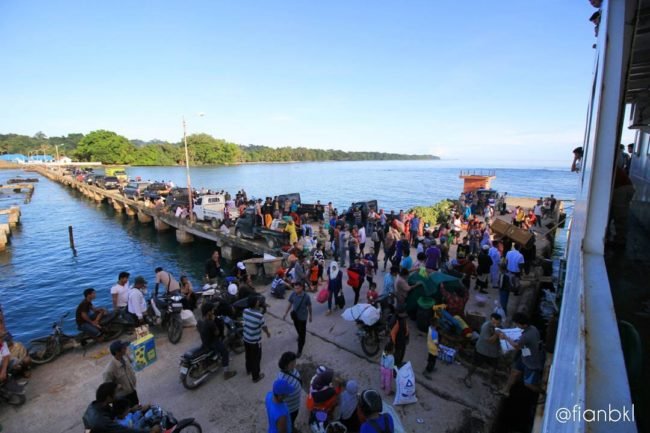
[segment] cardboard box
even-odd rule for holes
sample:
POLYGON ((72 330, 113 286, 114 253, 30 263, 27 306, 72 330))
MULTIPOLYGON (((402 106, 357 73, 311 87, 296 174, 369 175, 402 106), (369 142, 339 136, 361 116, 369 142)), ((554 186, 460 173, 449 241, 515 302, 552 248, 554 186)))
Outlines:
POLYGON ((155 362, 157 358, 154 336, 151 333, 132 342, 130 346, 131 352, 133 356, 133 366, 136 371, 140 371, 155 362))

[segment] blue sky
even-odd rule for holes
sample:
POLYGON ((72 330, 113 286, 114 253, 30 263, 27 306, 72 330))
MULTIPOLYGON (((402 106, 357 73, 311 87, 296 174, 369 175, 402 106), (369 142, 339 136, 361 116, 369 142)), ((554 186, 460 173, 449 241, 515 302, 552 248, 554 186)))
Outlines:
POLYGON ((570 150, 582 141, 593 63, 593 28, 588 19, 594 10, 587 1, 547 0, 541 3, 516 0, 482 1, 242 1, 4 1, 0 2, 0 133, 14 132, 32 135, 39 130, 51 135, 109 129, 131 138, 179 140, 182 135, 181 116, 187 115, 189 132, 204 132, 242 144, 280 145, 435 154, 451 159, 570 160, 570 150))

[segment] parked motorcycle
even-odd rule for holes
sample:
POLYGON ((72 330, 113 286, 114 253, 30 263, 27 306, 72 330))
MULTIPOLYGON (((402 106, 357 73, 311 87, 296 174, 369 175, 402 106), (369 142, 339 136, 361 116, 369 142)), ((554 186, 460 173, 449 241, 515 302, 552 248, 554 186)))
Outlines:
MULTIPOLYGON (((65 334, 63 330, 63 322, 69 316, 69 312, 64 313, 58 322, 54 322, 52 326, 53 331, 50 335, 34 339, 29 342, 29 353, 32 360, 35 364, 46 364, 65 351, 78 347, 83 347, 92 342, 96 341, 95 338, 83 332, 73 335, 65 334)), ((102 335, 105 341, 114 339, 122 334, 123 328, 110 326, 117 316, 114 312, 102 318, 100 324, 103 330, 102 335)))
MULTIPOLYGON (((181 358, 180 367, 180 378, 183 385, 186 389, 195 389, 211 374, 217 372, 221 367, 221 355, 217 352, 203 348, 203 346, 198 346, 184 353, 181 358)), ((230 352, 241 353, 244 351, 243 340, 243 324, 226 316, 220 316, 224 323, 224 331, 225 333, 224 344, 230 352)))
POLYGON ((371 304, 375 307, 380 307, 381 314, 379 320, 372 325, 368 325, 360 320, 356 321, 358 328, 357 334, 360 338, 362 351, 368 356, 374 356, 380 351, 383 339, 389 337, 391 326, 394 321, 395 313, 393 295, 383 295, 378 298, 371 304))
POLYGON ((148 310, 148 317, 154 325, 161 326, 166 329, 169 341, 173 344, 177 344, 182 339, 183 328, 181 316, 182 307, 182 295, 173 295, 161 298, 155 297, 151 298, 148 310))
POLYGON ((0 399, 10 405, 17 406, 23 405, 26 401, 25 391, 24 390, 25 386, 16 381, 10 374, 7 378, 7 380, 0 385, 0 399))

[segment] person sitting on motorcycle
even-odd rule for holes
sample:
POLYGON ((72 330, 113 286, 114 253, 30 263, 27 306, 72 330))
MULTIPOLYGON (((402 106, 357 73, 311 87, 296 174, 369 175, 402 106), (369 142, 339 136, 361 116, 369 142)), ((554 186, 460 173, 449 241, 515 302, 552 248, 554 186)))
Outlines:
POLYGON ((136 276, 133 287, 130 288, 128 294, 127 310, 133 318, 135 318, 140 325, 145 321, 145 316, 147 312, 147 304, 145 298, 145 296, 147 289, 146 285, 147 283, 143 276, 136 276))
POLYGON ((201 306, 202 319, 198 321, 197 326, 201 339, 203 349, 218 352, 221 356, 221 362, 224 369, 224 379, 227 380, 236 375, 236 371, 229 371, 229 353, 223 341, 225 336, 223 320, 214 315, 215 306, 211 303, 206 303, 201 306))
POLYGON ((9 349, 11 355, 9 368, 12 374, 17 375, 21 375, 28 379, 31 375, 30 369, 32 361, 26 348, 22 343, 13 340, 13 337, 11 333, 7 333, 4 339, 6 344, 9 349))
POLYGON ((133 433, 160 433, 161 429, 158 424, 149 429, 143 429, 133 428, 121 425, 115 421, 113 416, 112 405, 115 400, 116 384, 112 382, 105 382, 100 385, 96 392, 96 400, 91 403, 87 408, 82 418, 83 423, 86 430, 94 432, 133 433))
POLYGON ((98 309, 93 306, 92 302, 96 297, 96 291, 92 288, 87 288, 83 293, 84 299, 78 306, 76 310, 76 321, 78 329, 83 332, 99 341, 102 341, 102 332, 100 322, 101 318, 107 313, 106 310, 100 308, 98 309))

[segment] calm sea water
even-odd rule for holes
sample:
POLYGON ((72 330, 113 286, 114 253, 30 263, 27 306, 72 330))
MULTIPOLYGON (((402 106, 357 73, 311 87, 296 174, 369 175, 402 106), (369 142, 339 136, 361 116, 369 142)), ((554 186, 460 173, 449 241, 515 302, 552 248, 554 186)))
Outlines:
MULTIPOLYGON (((161 266, 176 275, 187 274, 197 287, 201 278, 203 265, 213 249, 212 243, 203 240, 183 247, 176 242, 174 232, 157 233, 151 225, 142 225, 122 214, 117 214, 107 204, 98 204, 69 189, 41 177, 30 205, 22 205, 22 197, 9 194, 0 194, 0 208, 19 203, 22 211, 21 225, 14 233, 7 250, 0 253, 0 302, 3 306, 8 329, 22 342, 49 332, 50 324, 65 312, 71 312, 66 324, 66 330, 74 331, 74 311, 86 287, 95 287, 98 293, 96 305, 110 305, 109 290, 116 280, 119 272, 125 270, 133 276, 142 275, 149 281, 153 281, 155 267, 161 266), (78 256, 74 258, 68 243, 68 225, 73 225, 78 256)), ((339 208, 347 207, 351 201, 377 199, 381 208, 399 210, 418 205, 428 205, 445 198, 456 198, 462 188, 462 182, 458 177, 460 166, 452 162, 432 161, 390 162, 358 162, 267 164, 227 167, 191 168, 192 186, 235 191, 244 187, 250 196, 261 197, 299 191, 305 202, 330 201, 339 208)), ((496 168, 497 177, 491 186, 510 195, 533 197, 555 194, 558 198, 573 199, 578 177, 564 169, 537 169, 496 168)), ((158 167, 152 168, 134 167, 127 170, 131 177, 140 176, 144 179, 171 180, 180 185, 185 185, 185 170, 181 168, 158 167)), ((35 175, 15 170, 0 170, 0 183, 18 175, 35 175)))

